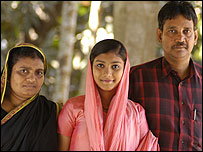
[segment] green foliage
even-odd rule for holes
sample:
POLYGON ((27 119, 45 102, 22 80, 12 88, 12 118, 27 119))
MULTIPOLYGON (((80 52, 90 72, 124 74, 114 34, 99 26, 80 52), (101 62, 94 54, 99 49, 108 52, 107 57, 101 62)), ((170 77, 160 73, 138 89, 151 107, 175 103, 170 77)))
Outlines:
POLYGON ((197 26, 198 32, 198 40, 197 44, 194 48, 192 54, 192 58, 197 62, 200 64, 202 64, 202 2, 200 1, 191 1, 191 2, 196 10, 198 11, 196 11, 198 18, 198 22, 197 26))

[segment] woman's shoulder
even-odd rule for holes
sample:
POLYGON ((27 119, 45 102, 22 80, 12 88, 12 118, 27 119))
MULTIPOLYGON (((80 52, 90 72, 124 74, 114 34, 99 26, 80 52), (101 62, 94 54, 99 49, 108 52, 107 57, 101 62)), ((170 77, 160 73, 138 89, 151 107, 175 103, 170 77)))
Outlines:
POLYGON ((54 114, 54 112, 57 117, 58 115, 60 110, 60 106, 59 103, 57 103, 48 99, 43 95, 38 95, 40 96, 37 96, 35 100, 36 100, 35 105, 37 105, 38 109, 39 109, 50 115, 50 114, 54 114))
POLYGON ((54 106, 55 104, 55 102, 48 99, 43 95, 39 95, 38 97, 38 101, 44 104, 51 105, 49 106, 54 106))

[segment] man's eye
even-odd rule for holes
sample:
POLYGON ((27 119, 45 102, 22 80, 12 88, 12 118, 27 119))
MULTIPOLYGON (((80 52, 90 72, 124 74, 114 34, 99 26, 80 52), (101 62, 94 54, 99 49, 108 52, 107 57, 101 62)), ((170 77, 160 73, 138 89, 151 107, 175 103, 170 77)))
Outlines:
POLYGON ((192 32, 189 30, 184 30, 183 32, 186 34, 190 34, 192 32))
POLYGON ((29 72, 25 69, 20 70, 21 73, 25 73, 29 72))
POLYGON ((169 30, 170 33, 175 33, 175 30, 169 30))

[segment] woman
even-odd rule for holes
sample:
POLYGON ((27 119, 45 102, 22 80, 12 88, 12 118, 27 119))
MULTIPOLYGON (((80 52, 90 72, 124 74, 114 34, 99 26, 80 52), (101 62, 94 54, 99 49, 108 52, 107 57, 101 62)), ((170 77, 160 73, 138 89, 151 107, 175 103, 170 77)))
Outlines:
POLYGON ((89 62, 86 83, 86 95, 71 98, 67 101, 59 115, 58 122, 59 144, 59 150, 82 151, 90 151, 88 150, 97 151, 121 151, 144 150, 159 150, 158 139, 149 131, 144 110, 139 104, 131 102, 128 98, 128 90, 129 72, 130 66, 127 52, 123 45, 119 41, 112 39, 108 39, 98 42, 92 49, 89 62))
POLYGON ((48 100, 43 96, 38 94, 43 84, 46 71, 47 68, 45 56, 41 50, 35 46, 27 43, 23 43, 16 46, 9 50, 5 63, 5 66, 1 74, 1 140, 1 151, 28 151, 51 150, 57 150, 57 115, 59 108, 57 104, 53 102, 48 100))

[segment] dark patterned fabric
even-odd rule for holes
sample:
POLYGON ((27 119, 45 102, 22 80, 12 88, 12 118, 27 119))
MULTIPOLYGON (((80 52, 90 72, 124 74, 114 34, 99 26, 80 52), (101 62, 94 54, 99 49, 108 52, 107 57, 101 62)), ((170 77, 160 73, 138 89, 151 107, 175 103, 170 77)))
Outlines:
POLYGON ((188 77, 181 81, 177 73, 173 70, 171 68, 169 64, 164 57, 162 57, 155 60, 148 62, 144 64, 135 66, 131 68, 130 75, 129 98, 134 101, 139 103, 145 108, 148 124, 155 136, 159 138, 160 150, 171 150, 169 151, 178 150, 197 150, 202 151, 202 67, 191 60, 190 61, 190 73, 188 77))
MULTIPOLYGON (((2 125, 1 126, 1 151, 56 151, 57 149, 57 108, 55 103, 46 99, 44 96, 35 97, 37 98, 19 111, 10 119, 2 125)), ((1 119, 8 113, 1 108, 1 119)))

